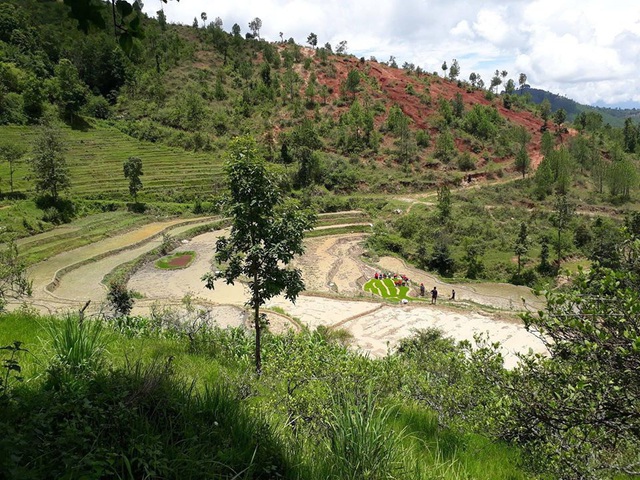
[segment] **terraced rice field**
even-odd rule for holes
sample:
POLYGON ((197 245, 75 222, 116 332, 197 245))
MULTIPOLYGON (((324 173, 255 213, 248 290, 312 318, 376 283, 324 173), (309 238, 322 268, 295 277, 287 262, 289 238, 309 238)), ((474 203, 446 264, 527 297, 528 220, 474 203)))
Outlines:
POLYGON ((80 219, 46 233, 17 240, 21 256, 28 265, 44 260, 60 253, 84 246, 141 226, 153 221, 153 217, 135 214, 123 211, 98 214, 80 219))
MULTIPOLYGON (((129 199, 128 184, 123 174, 123 162, 132 155, 142 159, 144 173, 142 180, 144 187, 140 195, 141 200, 154 200, 193 199, 198 192, 212 191, 222 178, 222 162, 218 155, 188 152, 134 139, 109 126, 99 125, 87 132, 67 128, 63 129, 68 148, 66 156, 71 176, 71 195, 92 199, 129 199)), ((37 130, 31 127, 3 126, 0 130, 0 136, 6 141, 15 143, 30 148, 37 130)), ((14 175, 14 189, 22 191, 31 191, 34 185, 25 179, 28 172, 27 162, 21 162, 14 175)), ((7 163, 3 161, 0 165, 0 176, 3 180, 3 190, 7 190, 9 173, 7 163)))

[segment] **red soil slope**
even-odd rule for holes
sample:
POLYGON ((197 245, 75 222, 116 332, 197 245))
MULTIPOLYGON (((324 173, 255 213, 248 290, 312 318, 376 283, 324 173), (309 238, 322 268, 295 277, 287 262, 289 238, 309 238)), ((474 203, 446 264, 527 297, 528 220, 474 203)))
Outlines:
MULTIPOLYGON (((492 101, 486 99, 483 90, 467 91, 467 87, 459 88, 457 82, 446 80, 432 74, 422 74, 419 78, 414 74, 398 68, 393 68, 375 61, 360 61, 354 57, 330 57, 335 69, 335 74, 327 75, 326 70, 321 67, 312 49, 305 49, 305 55, 315 59, 318 83, 327 85, 333 93, 330 100, 337 99, 340 95, 340 87, 352 69, 357 69, 376 81, 379 89, 364 87, 373 100, 381 100, 387 105, 387 109, 393 104, 399 105, 403 112, 412 119, 416 128, 431 129, 434 134, 436 129, 431 128, 428 121, 430 117, 437 115, 438 98, 453 99, 457 93, 461 93, 466 111, 474 104, 493 105, 503 117, 513 124, 524 126, 531 135, 528 151, 534 170, 541 162, 540 145, 542 120, 527 111, 505 108, 500 98, 496 98, 492 101), (429 80, 428 92, 431 98, 431 105, 424 105, 418 96, 407 92, 407 86, 411 83, 415 92, 425 91, 423 80, 426 76, 429 80)), ((335 116, 344 112, 349 106, 336 107, 335 116)), ((458 148, 463 151, 467 148, 462 141, 457 140, 458 148)), ((376 122, 381 123, 387 119, 377 117, 376 122)), ((304 77, 309 75, 301 69, 300 74, 304 77)), ((507 159, 493 159, 498 161, 507 159)))

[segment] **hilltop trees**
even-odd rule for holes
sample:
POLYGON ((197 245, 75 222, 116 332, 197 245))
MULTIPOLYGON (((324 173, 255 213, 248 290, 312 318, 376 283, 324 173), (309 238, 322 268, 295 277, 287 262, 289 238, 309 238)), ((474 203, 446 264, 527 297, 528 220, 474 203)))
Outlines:
POLYGON ((457 59, 453 59, 450 67, 449 68, 449 78, 452 82, 453 81, 457 79, 460 73, 460 67, 458 62, 457 59))
POLYGON ((231 285, 242 276, 247 278, 250 297, 246 304, 252 308, 255 333, 255 370, 259 376, 262 370, 261 351, 261 334, 265 319, 260 313, 260 308, 268 300, 284 292, 286 298, 294 302, 304 286, 300 270, 287 267, 295 256, 304 253, 303 240, 304 232, 313 226, 314 216, 309 212, 301 210, 296 204, 287 201, 275 178, 258 152, 255 141, 248 137, 241 137, 232 141, 229 147, 228 159, 225 167, 230 189, 226 210, 232 221, 231 234, 217 240, 215 257, 220 266, 220 271, 203 276, 207 288, 213 289, 216 280, 222 279, 231 285))
POLYGON ((519 79, 518 81, 520 90, 522 90, 526 84, 527 80, 527 75, 524 73, 520 73, 519 75, 519 79))
POLYGON ((315 49, 317 46, 318 38, 316 34, 312 32, 308 35, 307 40, 307 42, 311 47, 315 49))
POLYGON ((262 21, 260 18, 256 17, 248 24, 250 30, 251 30, 253 38, 260 38, 260 30, 262 27, 262 21))

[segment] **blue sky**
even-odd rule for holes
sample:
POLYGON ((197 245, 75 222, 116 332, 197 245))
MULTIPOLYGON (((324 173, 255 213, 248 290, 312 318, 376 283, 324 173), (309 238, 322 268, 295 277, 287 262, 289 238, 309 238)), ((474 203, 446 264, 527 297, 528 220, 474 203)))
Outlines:
MULTIPOLYGON (((347 41, 349 54, 386 61, 392 54, 400 65, 406 61, 420 66, 427 71, 441 71, 442 62, 457 58, 461 68, 461 77, 466 79, 471 72, 477 72, 488 83, 495 69, 506 70, 516 83, 520 72, 526 73, 530 85, 563 95, 585 104, 615 105, 624 102, 640 107, 640 1, 636 0, 390 0, 352 0, 347 2, 334 0, 253 0, 241 1, 171 0, 163 6, 169 22, 190 24, 205 11, 209 22, 220 16, 227 31, 236 23, 247 33, 249 21, 258 16, 263 22, 261 37, 275 42, 282 31, 285 38, 293 37, 297 43, 304 44, 309 33, 317 33, 319 44, 347 41)), ((145 11, 153 16, 161 5, 160 0, 145 4, 145 11)))

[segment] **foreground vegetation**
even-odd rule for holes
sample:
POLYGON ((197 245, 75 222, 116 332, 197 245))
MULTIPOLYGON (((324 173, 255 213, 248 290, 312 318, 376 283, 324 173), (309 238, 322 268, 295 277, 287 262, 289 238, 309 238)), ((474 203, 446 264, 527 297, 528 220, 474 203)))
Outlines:
MULTIPOLYGON (((104 322, 74 317, 55 319, 19 313, 0 318, 0 345, 19 335, 24 341, 15 352, 5 349, 5 358, 11 357, 23 372, 7 369, 3 376, 0 420, 4 433, 0 441, 0 469, 7 478, 319 478, 442 478, 529 479, 518 464, 519 451, 477 435, 450 428, 419 400, 418 372, 422 361, 409 352, 380 360, 367 359, 332 339, 332 332, 322 331, 264 337, 264 370, 260 380, 247 372, 251 370, 253 345, 250 336, 242 329, 223 330, 196 325, 194 316, 179 327, 161 316, 148 319, 129 317, 104 322), (415 392, 407 395, 398 379, 402 372, 405 379, 414 378, 415 392), (15 381, 19 372, 25 381, 15 381)), ((453 343, 433 333, 424 335, 419 344, 463 367, 468 365, 453 343)))

